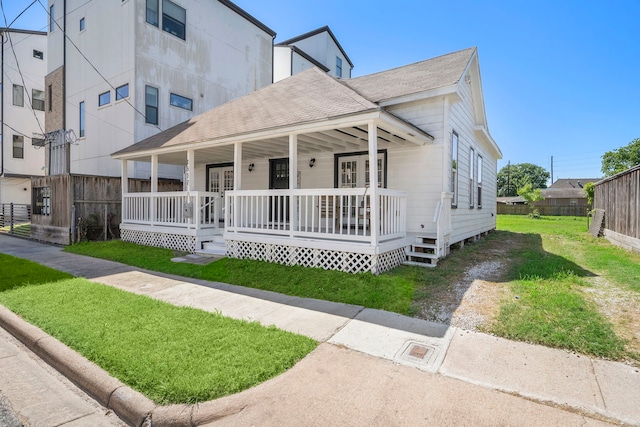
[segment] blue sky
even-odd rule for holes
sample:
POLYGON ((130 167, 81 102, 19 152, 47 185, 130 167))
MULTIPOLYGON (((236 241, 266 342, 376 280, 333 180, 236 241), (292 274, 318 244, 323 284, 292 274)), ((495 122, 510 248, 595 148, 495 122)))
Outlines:
MULTIPOLYGON (((318 0, 234 0, 237 4, 277 32, 277 42, 326 25, 330 27, 355 65, 353 77, 408 64, 472 46, 478 46, 487 117, 490 131, 505 156, 498 164, 499 168, 511 163, 534 163, 550 171, 552 155, 554 159, 554 178, 600 178, 601 157, 605 152, 627 145, 633 138, 640 138, 640 46, 640 0, 492 1, 465 0, 440 2, 399 0, 391 2, 318 0)), ((42 30, 48 20, 43 9, 37 2, 12 26, 16 28, 42 30)), ((11 21, 31 2, 23 0, 3 0, 7 20, 11 21)))

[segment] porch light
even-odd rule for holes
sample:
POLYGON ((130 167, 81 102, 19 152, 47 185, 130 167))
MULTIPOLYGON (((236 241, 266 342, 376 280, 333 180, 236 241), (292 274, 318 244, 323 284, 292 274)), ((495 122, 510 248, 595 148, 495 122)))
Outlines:
POLYGON ((309 166, 311 169, 314 165, 316 161, 316 159, 315 158, 311 158, 309 161, 309 166))
POLYGON ((250 163, 248 166, 248 171, 251 172, 254 170, 254 165, 255 167, 254 163, 250 163))

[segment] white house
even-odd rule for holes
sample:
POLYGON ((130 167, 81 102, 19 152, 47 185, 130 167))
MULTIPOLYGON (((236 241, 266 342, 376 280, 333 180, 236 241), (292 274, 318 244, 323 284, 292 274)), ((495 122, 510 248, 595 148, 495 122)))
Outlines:
POLYGON ((0 204, 31 204, 31 177, 44 174, 43 168, 45 158, 43 146, 43 137, 45 122, 45 103, 44 80, 46 72, 46 59, 47 53, 46 32, 0 28, 0 37, 2 37, 2 53, 0 59, 0 124, 0 204))
POLYGON ((152 173, 151 193, 129 193, 123 185, 122 240, 198 252, 209 242, 224 241, 227 256, 356 272, 363 271, 381 272, 408 261, 430 266, 449 251, 451 245, 478 237, 495 228, 497 159, 501 158, 501 151, 489 133, 485 113, 477 50, 470 48, 399 68, 352 79, 338 79, 317 68, 311 68, 244 97, 215 108, 113 154, 122 164, 123 179, 127 177, 131 161, 148 162, 152 173), (160 164, 181 165, 188 169, 187 192, 158 193, 156 181, 160 164))
POLYGON ((317 67, 333 76, 341 78, 350 78, 353 64, 333 33, 328 26, 325 26, 279 43, 274 46, 274 82, 276 82, 313 67, 317 67))
MULTIPOLYGON (((51 175, 67 172, 103 176, 120 176, 120 164, 109 157, 111 153, 171 127, 192 117, 272 83, 273 31, 228 0, 203 1, 193 0, 100 1, 72 0, 48 0, 50 18, 48 44, 50 53, 46 80, 50 98, 47 113, 47 132, 66 131, 71 144, 69 154, 52 153, 51 175), (70 160, 70 169, 65 163, 70 160)), ((150 172, 146 166, 131 161, 128 172, 130 177, 149 178, 150 172)), ((159 175, 168 178, 183 179, 183 167, 163 167, 159 175)))

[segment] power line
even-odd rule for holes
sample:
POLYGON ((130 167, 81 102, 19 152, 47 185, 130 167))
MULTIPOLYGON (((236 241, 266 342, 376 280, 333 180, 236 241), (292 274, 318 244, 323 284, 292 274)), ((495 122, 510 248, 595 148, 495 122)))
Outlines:
MULTIPOLYGON (((97 68, 84 54, 79 48, 60 26, 56 20, 52 19, 52 20, 62 33, 65 39, 67 39, 83 58, 94 70, 109 86, 112 89, 117 92, 116 88, 97 68)), ((140 111, 127 99, 123 100, 136 112, 141 116, 146 118, 146 115, 140 111)), ((50 14, 46 7, 42 4, 41 0, 36 0, 41 6, 50 19, 53 18, 50 14)), ((164 131, 158 126, 160 125, 155 124, 154 126, 161 132, 164 131)), ((85 3, 81 6, 83 6, 93 0, 90 0, 85 3)), ((78 9, 77 7, 74 11, 78 9)))
MULTIPOLYGON (((9 25, 6 25, 6 28, 9 29, 14 22, 32 6, 36 3, 37 0, 34 0, 30 5, 26 7, 23 11, 19 13, 9 25)), ((0 0, 0 7, 2 7, 3 14, 4 16, 4 9, 2 6, 2 1, 0 0)), ((7 20, 5 15, 4 19, 6 24, 7 20)))

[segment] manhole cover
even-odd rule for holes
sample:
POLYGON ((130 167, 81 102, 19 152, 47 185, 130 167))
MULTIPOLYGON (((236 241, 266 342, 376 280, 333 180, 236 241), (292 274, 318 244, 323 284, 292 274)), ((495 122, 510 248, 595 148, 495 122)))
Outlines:
POLYGON ((407 342, 405 345, 401 354, 400 358, 412 364, 424 366, 431 363, 436 355, 437 351, 435 347, 422 343, 414 342, 407 342))
POLYGON ((428 348, 420 345, 414 345, 410 347, 410 349, 409 356, 416 357, 414 358, 424 359, 427 354, 429 350, 428 348))

